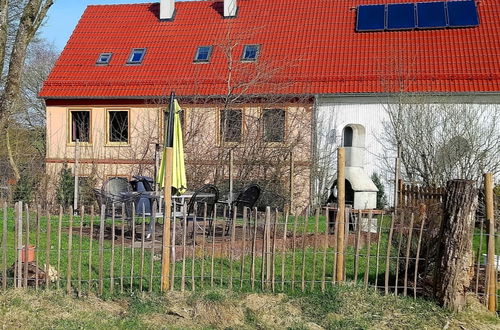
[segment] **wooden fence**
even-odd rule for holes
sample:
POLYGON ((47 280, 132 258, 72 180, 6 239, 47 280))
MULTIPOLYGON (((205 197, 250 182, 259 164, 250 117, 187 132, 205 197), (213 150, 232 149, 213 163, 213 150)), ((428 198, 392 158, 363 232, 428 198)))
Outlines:
MULTIPOLYGON (((335 210, 328 208, 314 209, 308 217, 307 212, 290 214, 270 210, 261 213, 255 209, 229 210, 223 205, 216 205, 216 217, 211 222, 208 215, 193 222, 185 212, 171 220, 171 237, 170 290, 197 290, 204 287, 220 287, 249 291, 287 292, 324 290, 340 281, 334 278, 338 267, 337 256, 342 255, 345 261, 342 281, 351 281, 386 294, 401 294, 405 296, 432 296, 432 281, 433 253, 431 239, 436 232, 428 232, 426 214, 401 211, 394 214, 364 210, 350 210, 343 219, 345 232, 338 233, 339 219, 334 219, 335 210), (338 246, 337 235, 344 235, 344 246, 338 246)), ((148 217, 133 215, 128 219, 124 213, 114 211, 112 217, 106 218, 105 213, 83 208, 75 216, 72 210, 59 209, 56 215, 46 210, 17 203, 14 208, 3 206, 1 251, 2 273, 1 283, 4 290, 9 287, 32 287, 36 289, 63 289, 72 294, 82 295, 87 293, 110 294, 134 291, 161 291, 162 221, 150 223, 148 217)), ((480 230, 477 247, 475 291, 481 298, 488 294, 481 285, 484 266, 482 253, 486 235, 480 230)))
POLYGON ((398 206, 401 208, 411 208, 418 209, 421 204, 425 204, 429 210, 431 209, 440 210, 445 197, 446 189, 443 187, 421 185, 423 184, 406 183, 402 180, 398 180, 398 206))

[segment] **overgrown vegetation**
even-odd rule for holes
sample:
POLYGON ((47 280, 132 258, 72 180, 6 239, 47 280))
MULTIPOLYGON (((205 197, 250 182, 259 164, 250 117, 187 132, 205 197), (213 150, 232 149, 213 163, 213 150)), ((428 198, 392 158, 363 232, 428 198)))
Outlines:
POLYGON ((377 196, 376 207, 377 209, 382 210, 386 207, 388 203, 387 201, 387 197, 385 193, 385 187, 382 183, 378 174, 377 173, 373 173, 371 177, 371 179, 377 188, 378 189, 377 196))
POLYGON ((392 296, 386 296, 351 285, 333 287, 322 293, 316 293, 289 295, 279 294, 240 294, 224 290, 207 289, 193 293, 169 292, 163 295, 155 294, 124 296, 119 295, 105 299, 90 296, 75 298, 56 291, 10 290, 0 293, 0 323, 3 328, 72 329, 80 328, 139 329, 161 328, 176 329, 372 329, 444 329, 494 329, 500 326, 498 318, 470 297, 466 311, 454 315, 428 301, 408 299, 392 296))

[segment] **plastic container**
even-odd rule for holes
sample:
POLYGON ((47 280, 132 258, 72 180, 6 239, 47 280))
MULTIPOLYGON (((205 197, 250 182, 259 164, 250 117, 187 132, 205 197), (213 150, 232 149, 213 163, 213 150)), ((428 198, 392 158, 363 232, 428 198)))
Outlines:
POLYGON ((35 258, 35 246, 31 245, 28 245, 28 247, 24 246, 22 248, 21 258, 21 262, 25 263, 26 262, 31 263, 29 262, 34 262, 35 258))

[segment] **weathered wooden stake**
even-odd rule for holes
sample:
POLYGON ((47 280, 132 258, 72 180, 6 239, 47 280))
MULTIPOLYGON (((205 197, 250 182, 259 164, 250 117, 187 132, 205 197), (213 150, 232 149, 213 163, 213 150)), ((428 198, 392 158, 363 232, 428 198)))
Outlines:
POLYGON ((385 284, 385 294, 387 295, 389 292, 389 285, 390 265, 390 259, 392 243, 394 225, 395 221, 396 214, 392 212, 391 219, 391 224, 389 232, 389 237, 388 237, 386 253, 385 284))
POLYGON ((68 239, 67 260, 67 267, 66 288, 67 294, 70 294, 72 289, 71 279, 72 277, 72 249, 73 227, 73 220, 74 212, 73 208, 70 208, 69 224, 68 233, 68 239))
POLYGON ((338 252, 337 257, 336 278, 337 282, 342 282, 344 278, 344 252, 345 230, 345 150, 342 146, 338 149, 338 153, 337 160, 338 158, 337 181, 338 203, 338 210, 337 215, 338 221, 337 244, 338 252))
POLYGON ((106 206, 102 205, 101 210, 100 220, 99 237, 99 291, 98 289, 99 295, 103 295, 103 291, 104 283, 103 285, 104 259, 103 261, 104 255, 104 246, 103 248, 104 243, 105 211, 105 207, 106 206))
POLYGON ((163 233, 162 256, 161 288, 161 291, 167 291, 170 286, 170 273, 171 255, 170 253, 171 237, 170 229, 171 225, 171 189, 172 179, 173 157, 173 148, 169 147, 165 147, 165 153, 166 157, 164 177, 164 206, 163 225, 163 233))
POLYGON ((2 246, 2 278, 4 279, 2 282, 2 289, 6 291, 7 285, 7 236, 7 225, 8 219, 7 206, 7 202, 5 202, 3 206, 3 225, 2 246))
POLYGON ((488 224, 488 261, 487 265, 488 283, 488 309, 493 312, 496 311, 497 305, 497 300, 496 296, 497 292, 496 286, 497 282, 496 274, 495 270, 497 266, 495 254, 495 229, 494 212, 493 189, 493 177, 491 173, 487 173, 484 175, 485 187, 486 220, 488 224))
POLYGON ((418 274, 418 270, 420 255, 421 244, 423 233, 426 217, 426 206, 425 204, 421 204, 420 209, 420 222, 421 220, 419 236, 417 246, 416 258, 415 263, 414 284, 414 298, 416 299, 417 288, 418 274))

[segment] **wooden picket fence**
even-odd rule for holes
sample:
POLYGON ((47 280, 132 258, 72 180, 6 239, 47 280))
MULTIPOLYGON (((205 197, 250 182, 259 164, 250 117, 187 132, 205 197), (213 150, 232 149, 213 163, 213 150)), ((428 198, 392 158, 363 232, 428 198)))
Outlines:
POLYGON ((418 209, 421 204, 425 204, 430 211, 430 209, 441 210, 442 208, 442 204, 444 201, 446 190, 444 187, 434 186, 429 186, 421 184, 410 183, 406 183, 402 180, 398 180, 398 206, 401 208, 411 208, 418 209))
MULTIPOLYGON (((221 287, 236 290, 282 292, 323 290, 340 282, 347 281, 388 294, 400 294, 406 296, 428 296, 432 294, 432 254, 428 238, 435 233, 428 232, 426 214, 402 211, 390 214, 374 210, 348 210, 344 219, 338 219, 333 208, 308 209, 302 212, 284 213, 268 208, 263 212, 254 209, 230 210, 223 204, 216 206, 213 222, 206 212, 203 218, 193 222, 185 212, 171 219, 171 235, 170 290, 198 290, 204 287, 221 287), (344 278, 339 282, 335 276, 338 267, 343 267, 344 278), (338 233, 339 221, 344 221, 345 232, 338 233), (345 242, 342 246, 338 244, 340 234, 345 242), (346 261, 339 266, 339 255, 346 261)), ((149 217, 133 215, 128 219, 122 206, 108 219, 105 213, 83 208, 74 216, 73 211, 60 209, 55 215, 40 208, 17 203, 13 209, 4 204, 2 221, 1 264, 1 283, 4 290, 10 287, 32 287, 36 289, 63 289, 70 294, 84 295, 92 292, 100 295, 139 291, 161 291, 162 219, 150 223, 149 217)), ((479 285, 483 279, 478 277, 475 289, 480 297, 489 294, 479 285)), ((477 257, 478 273, 483 268, 482 258, 477 257)))

